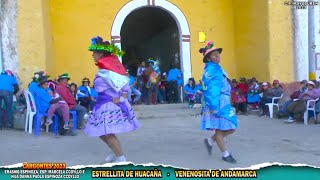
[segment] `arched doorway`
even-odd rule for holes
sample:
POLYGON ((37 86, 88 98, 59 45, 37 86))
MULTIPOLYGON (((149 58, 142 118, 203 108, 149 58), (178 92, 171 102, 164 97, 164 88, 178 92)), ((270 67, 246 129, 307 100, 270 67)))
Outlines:
MULTIPOLYGON (((175 56, 180 59, 180 64, 181 70, 184 76, 184 81, 191 77, 191 72, 190 49, 190 34, 189 27, 187 21, 185 17, 178 7, 171 3, 165 0, 132 0, 123 6, 117 14, 113 23, 111 33, 111 37, 113 42, 120 47, 122 47, 123 39, 121 36, 121 30, 128 16, 130 17, 131 13, 136 13, 133 11, 139 12, 139 10, 148 9, 158 10, 163 12, 164 11, 174 19, 177 26, 178 30, 177 40, 179 45, 178 52, 175 56)), ((124 45, 124 48, 127 48, 126 45, 124 45)), ((128 53, 130 54, 130 50, 128 53)), ((164 14, 166 13, 161 13, 164 14)))
POLYGON ((159 62, 160 70, 163 72, 167 72, 171 69, 172 65, 179 65, 180 63, 179 56, 180 52, 179 35, 179 30, 177 25, 173 17, 167 12, 159 8, 145 7, 139 9, 132 12, 128 15, 123 23, 121 30, 121 47, 126 53, 122 58, 122 63, 128 67, 132 73, 136 74, 135 73, 137 66, 140 62, 144 61, 150 57, 152 57, 159 62))

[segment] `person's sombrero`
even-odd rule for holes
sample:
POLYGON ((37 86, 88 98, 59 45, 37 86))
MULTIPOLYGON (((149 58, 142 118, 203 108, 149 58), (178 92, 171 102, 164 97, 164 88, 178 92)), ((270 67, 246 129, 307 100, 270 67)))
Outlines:
POLYGON ((211 41, 207 43, 206 47, 200 49, 199 52, 203 54, 203 62, 206 62, 209 54, 212 52, 217 51, 218 51, 220 55, 222 51, 222 48, 219 48, 215 47, 213 42, 211 41))

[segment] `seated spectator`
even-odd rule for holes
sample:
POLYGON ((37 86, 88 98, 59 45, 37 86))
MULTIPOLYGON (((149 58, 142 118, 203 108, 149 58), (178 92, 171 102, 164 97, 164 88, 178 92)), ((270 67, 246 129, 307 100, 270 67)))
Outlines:
POLYGON ((200 89, 196 89, 198 88, 196 87, 194 78, 190 78, 188 82, 189 83, 185 85, 184 88, 185 97, 189 103, 189 108, 193 108, 195 103, 196 103, 196 101, 197 97, 198 99, 197 94, 199 90, 200 89))
MULTIPOLYGON (((263 95, 259 103, 260 109, 260 116, 265 116, 268 110, 266 106, 265 107, 266 103, 271 103, 273 97, 280 97, 283 92, 281 86, 280 88, 280 84, 278 80, 274 80, 273 83, 273 88, 267 88, 267 89, 263 95)), ((278 99, 273 103, 276 103, 280 100, 278 99)))
MULTIPOLYGON (((2 104, 2 100, 4 101, 6 117, 6 128, 11 129, 13 128, 13 97, 19 90, 18 82, 17 81, 15 77, 13 76, 12 75, 11 71, 4 71, 6 72, 2 72, 0 76, 0 105, 2 104)), ((0 131, 3 127, 2 122, 2 119, 0 119, 0 131)), ((2 113, 4 112, 0 111, 0 118, 3 117, 2 113)))
POLYGON ((62 113, 63 118, 64 122, 63 128, 67 130, 68 128, 69 130, 69 108, 66 102, 60 97, 58 93, 55 92, 55 86, 52 82, 50 90, 48 91, 49 87, 48 86, 48 80, 45 76, 41 76, 38 81, 39 83, 39 87, 41 87, 36 90, 36 99, 37 113, 44 114, 42 115, 47 114, 47 117, 45 125, 51 125, 53 122, 52 118, 56 110, 59 109, 62 113))
POLYGON ((49 78, 44 71, 41 71, 34 73, 34 76, 31 83, 28 85, 28 89, 30 93, 34 96, 36 95, 34 94, 37 88, 39 88, 39 83, 38 81, 41 76, 47 76, 45 77, 49 78))
POLYGON ((67 86, 70 79, 67 73, 60 75, 58 79, 58 83, 59 83, 56 89, 57 93, 66 101, 69 107, 70 111, 76 111, 77 113, 77 120, 78 126, 77 124, 78 129, 81 129, 84 121, 84 116, 86 112, 86 108, 80 105, 77 105, 73 95, 71 93, 67 86))
POLYGON ((86 108, 87 108, 88 112, 91 108, 91 99, 92 101, 91 95, 90 80, 88 78, 84 78, 82 81, 82 85, 80 86, 79 86, 77 94, 79 102, 80 102, 80 105, 86 108))
POLYGON ((71 83, 69 86, 69 88, 73 96, 77 103, 78 105, 78 98, 77 94, 78 90, 77 85, 75 83, 71 83))
POLYGON ((243 95, 241 90, 239 89, 238 89, 233 93, 232 93, 231 97, 233 105, 234 106, 236 110, 236 114, 239 115, 241 111, 244 115, 247 115, 247 105, 245 96, 243 95))
MULTIPOLYGON (((288 120, 285 120, 285 122, 292 123, 296 121, 302 120, 303 115, 306 110, 306 102, 309 100, 313 100, 319 98, 320 98, 320 89, 318 88, 316 88, 316 84, 312 81, 308 81, 307 85, 308 89, 308 91, 301 94, 299 96, 296 100, 295 98, 292 103, 288 105, 287 110, 287 112, 289 116, 288 120)), ((311 106, 314 106, 316 104, 311 104, 311 106)))
POLYGON ((166 100, 167 102, 166 86, 167 82, 166 77, 167 79, 167 73, 165 72, 161 74, 163 75, 162 76, 160 81, 159 84, 158 99, 161 104, 163 104, 166 100))
POLYGON ((240 79, 240 83, 238 85, 238 89, 240 89, 242 94, 246 96, 248 92, 249 87, 247 82, 246 79, 247 78, 241 77, 240 79))
MULTIPOLYGON (((254 78, 252 78, 251 81, 251 86, 249 88, 247 98, 247 102, 248 104, 252 104, 252 110, 257 111, 259 111, 259 102, 260 98, 261 98, 259 94, 260 94, 260 87, 257 83, 257 80, 254 78)), ((242 90, 241 90, 242 92, 244 91, 242 90)))
POLYGON ((238 87, 238 83, 236 79, 233 79, 231 82, 231 94, 234 93, 236 93, 237 89, 240 89, 238 87))
POLYGON ((137 104, 141 96, 141 92, 136 88, 137 82, 135 77, 131 76, 130 76, 129 72, 127 72, 128 78, 129 76, 129 80, 130 90, 128 92, 128 99, 129 101, 132 105, 137 104), (132 92, 135 96, 133 102, 132 101, 132 97, 131 99, 132 92))
POLYGON ((297 91, 293 92, 290 96, 290 100, 287 101, 283 103, 282 107, 278 114, 277 115, 279 119, 285 116, 287 116, 286 110, 288 106, 292 103, 294 99, 298 99, 299 96, 303 93, 307 92, 308 89, 307 84, 308 81, 306 80, 304 80, 300 82, 300 89, 297 91))

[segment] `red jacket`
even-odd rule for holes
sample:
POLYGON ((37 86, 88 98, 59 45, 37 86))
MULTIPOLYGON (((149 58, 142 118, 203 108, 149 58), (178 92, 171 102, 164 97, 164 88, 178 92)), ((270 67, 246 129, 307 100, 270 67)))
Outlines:
POLYGON ((68 87, 61 83, 59 83, 56 89, 56 91, 67 103, 70 109, 73 109, 75 107, 76 103, 76 102, 73 95, 72 94, 68 87))
POLYGON ((248 86, 249 85, 245 84, 240 83, 239 85, 238 83, 238 88, 241 90, 242 94, 247 94, 248 92, 248 86))
POLYGON ((234 93, 233 93, 231 97, 233 103, 238 102, 236 103, 241 103, 246 102, 246 99, 244 95, 239 95, 239 96, 234 93))

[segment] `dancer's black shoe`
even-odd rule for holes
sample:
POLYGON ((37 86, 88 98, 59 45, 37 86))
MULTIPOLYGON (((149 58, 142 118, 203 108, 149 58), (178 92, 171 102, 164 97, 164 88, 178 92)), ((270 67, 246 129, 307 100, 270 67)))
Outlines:
POLYGON ((205 139, 204 142, 205 145, 209 155, 213 154, 212 153, 212 147, 209 143, 208 139, 205 139))
POLYGON ((231 154, 230 155, 226 157, 222 157, 223 160, 230 163, 234 164, 238 163, 237 162, 233 157, 231 154))

